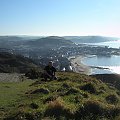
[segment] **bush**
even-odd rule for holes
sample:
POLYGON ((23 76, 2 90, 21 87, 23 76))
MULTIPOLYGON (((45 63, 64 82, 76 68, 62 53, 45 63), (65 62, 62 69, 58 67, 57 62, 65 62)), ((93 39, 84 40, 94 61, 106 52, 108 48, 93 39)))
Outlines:
POLYGON ((68 90, 65 94, 66 95, 74 94, 79 93, 79 90, 75 89, 76 88, 72 88, 68 90))
POLYGON ((117 104, 119 100, 119 99, 116 95, 112 94, 113 95, 109 95, 106 97, 106 101, 111 104, 117 104))
POLYGON ((82 107, 81 107, 77 110, 75 116, 77 120, 79 118, 84 119, 89 117, 89 119, 95 119, 99 116, 102 116, 103 112, 103 108, 100 102, 96 101, 86 101, 88 102, 84 103, 82 107))
POLYGON ((112 105, 113 106, 108 106, 105 110, 104 115, 107 116, 105 117, 109 119, 113 119, 113 120, 120 115, 120 107, 119 107, 112 105))
POLYGON ((80 89, 88 92, 92 94, 96 93, 97 91, 95 87, 92 83, 88 83, 80 87, 80 89))
POLYGON ((35 103, 31 103, 30 106, 32 109, 37 109, 39 106, 35 103))
POLYGON ((19 112, 14 115, 12 115, 4 119, 5 120, 41 120, 42 114, 40 112, 34 113, 29 113, 19 112))
POLYGON ((37 69, 32 69, 26 73, 25 76, 29 78, 30 79, 36 79, 42 76, 42 72, 37 69))
POLYGON ((44 115, 47 116, 49 116, 54 117, 58 119, 62 117, 60 116, 63 116, 67 118, 71 116, 70 114, 70 110, 66 108, 65 107, 62 100, 59 98, 57 98, 57 99, 48 103, 48 106, 46 110, 44 115))
POLYGON ((35 94, 40 93, 45 94, 49 94, 49 90, 44 88, 39 88, 41 89, 37 89, 31 92, 31 94, 35 94))

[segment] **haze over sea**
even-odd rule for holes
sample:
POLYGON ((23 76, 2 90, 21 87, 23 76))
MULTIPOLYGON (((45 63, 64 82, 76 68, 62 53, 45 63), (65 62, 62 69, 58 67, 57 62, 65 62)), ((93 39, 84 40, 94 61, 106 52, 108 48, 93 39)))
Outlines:
MULTIPOLYGON (((92 66, 106 68, 104 69, 92 68, 92 74, 105 74, 103 73, 107 74, 114 73, 120 74, 120 56, 108 56, 110 57, 106 56, 93 56, 91 57, 87 57, 82 60, 83 63, 89 66, 92 66), (107 68, 109 69, 106 69, 107 68)), ((105 42, 97 43, 92 43, 92 45, 97 45, 108 46, 112 48, 120 48, 120 40, 116 41, 105 42)))

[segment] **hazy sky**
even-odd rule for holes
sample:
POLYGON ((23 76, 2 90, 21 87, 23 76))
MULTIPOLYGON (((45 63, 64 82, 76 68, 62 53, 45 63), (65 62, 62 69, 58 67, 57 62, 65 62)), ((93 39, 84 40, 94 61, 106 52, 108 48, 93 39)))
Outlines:
POLYGON ((46 35, 57 35, 61 36, 68 35, 70 36, 75 35, 98 35, 113 36, 120 37, 120 0, 0 0, 0 35, 46 35))

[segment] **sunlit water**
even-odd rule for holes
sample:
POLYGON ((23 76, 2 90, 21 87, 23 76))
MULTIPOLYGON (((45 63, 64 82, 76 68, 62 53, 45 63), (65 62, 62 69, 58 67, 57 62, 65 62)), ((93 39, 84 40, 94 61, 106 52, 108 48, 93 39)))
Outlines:
MULTIPOLYGON (((106 57, 105 56, 101 57, 93 56, 95 57, 88 57, 84 58, 82 62, 87 65, 90 66, 100 67, 104 68, 108 68, 109 69, 104 69, 92 68, 92 74, 102 74, 107 73, 105 74, 115 73, 120 74, 120 56, 116 56, 106 57)), ((120 40, 118 40, 116 41, 103 42, 99 43, 90 43, 90 45, 95 45, 104 46, 108 46, 110 48, 120 48, 120 40)))
POLYGON ((103 68, 105 69, 92 68, 92 74, 102 74, 107 73, 105 74, 115 73, 120 74, 120 56, 115 56, 107 57, 103 56, 105 57, 99 57, 96 56, 92 57, 87 57, 82 60, 83 63, 89 66, 91 66, 103 68))
POLYGON ((89 43, 87 44, 93 45, 106 46, 110 47, 111 48, 120 48, 120 40, 116 40, 118 41, 112 41, 106 42, 94 43, 89 43))

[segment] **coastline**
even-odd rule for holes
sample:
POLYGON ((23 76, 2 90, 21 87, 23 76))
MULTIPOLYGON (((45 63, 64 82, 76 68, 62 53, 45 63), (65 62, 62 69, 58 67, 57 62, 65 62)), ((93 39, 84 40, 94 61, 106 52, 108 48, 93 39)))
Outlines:
POLYGON ((81 62, 82 60, 85 56, 77 55, 78 56, 73 56, 68 58, 70 61, 71 62, 71 66, 74 72, 79 73, 90 75, 91 75, 92 71, 91 72, 91 67, 90 67, 86 65, 81 62))

